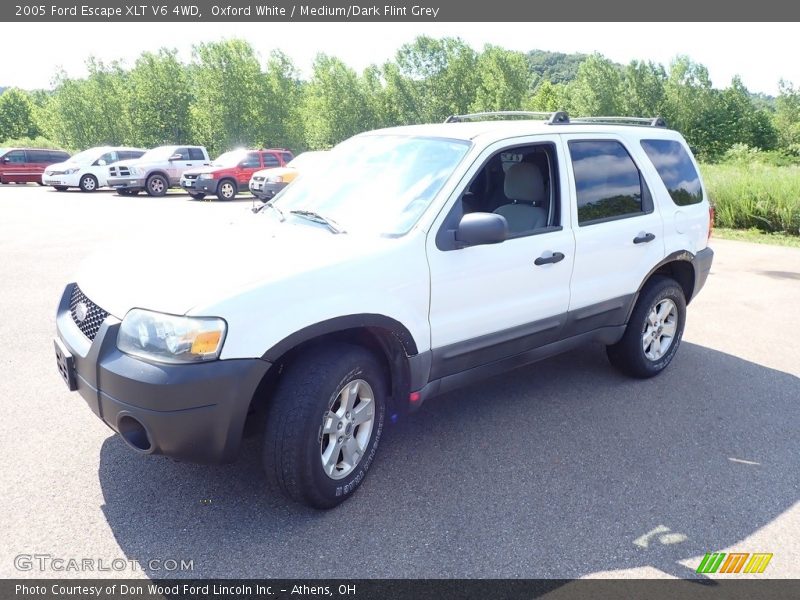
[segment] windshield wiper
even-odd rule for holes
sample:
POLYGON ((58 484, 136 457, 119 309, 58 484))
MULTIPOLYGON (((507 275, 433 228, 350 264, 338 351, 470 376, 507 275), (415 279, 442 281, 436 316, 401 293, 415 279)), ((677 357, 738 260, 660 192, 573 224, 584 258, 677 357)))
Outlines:
POLYGON ((253 213, 258 213, 262 211, 266 208, 271 208, 277 212, 279 216, 279 220, 284 223, 285 219, 285 215, 282 210, 275 205, 271 199, 269 202, 264 203, 260 206, 253 209, 253 213))
POLYGON ((322 224, 326 225, 329 230, 335 234, 346 233, 346 231, 335 221, 329 217, 325 217, 316 212, 307 210, 292 210, 290 213, 310 220, 322 224))

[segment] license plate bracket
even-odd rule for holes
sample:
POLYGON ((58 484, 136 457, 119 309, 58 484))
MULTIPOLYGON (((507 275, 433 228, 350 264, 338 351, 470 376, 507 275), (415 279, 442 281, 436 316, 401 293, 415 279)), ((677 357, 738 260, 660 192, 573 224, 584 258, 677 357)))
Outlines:
POLYGON ((74 359, 72 355, 63 344, 60 339, 56 338, 54 342, 57 365, 58 370, 70 391, 77 391, 77 383, 74 359))

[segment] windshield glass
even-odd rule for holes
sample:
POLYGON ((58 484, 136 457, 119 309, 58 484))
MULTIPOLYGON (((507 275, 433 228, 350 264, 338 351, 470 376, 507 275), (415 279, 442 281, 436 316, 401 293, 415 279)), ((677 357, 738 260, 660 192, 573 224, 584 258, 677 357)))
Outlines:
POLYGON ((247 157, 247 151, 237 150, 223 153, 212 162, 212 166, 223 167, 233 167, 237 165, 247 157))
POLYGON ((136 160, 143 162, 154 162, 167 160, 174 154, 177 147, 171 146, 160 147, 149 150, 138 159, 136 160))
POLYGON ((321 158, 325 156, 326 152, 324 151, 312 151, 310 152, 305 152, 299 155, 286 164, 287 167, 298 169, 308 169, 311 164, 321 162, 321 158))
POLYGON ((102 149, 97 149, 93 148, 93 149, 86 150, 79 153, 66 160, 65 162, 71 162, 79 164, 88 164, 94 162, 102 153, 102 149))
POLYGON ((423 213, 470 148, 469 142, 439 138, 427 138, 392 135, 364 135, 347 140, 329 152, 319 169, 315 168, 312 176, 301 176, 276 197, 275 204, 286 213, 296 210, 313 211, 325 217, 333 219, 348 231, 362 231, 393 235, 406 233, 423 213))

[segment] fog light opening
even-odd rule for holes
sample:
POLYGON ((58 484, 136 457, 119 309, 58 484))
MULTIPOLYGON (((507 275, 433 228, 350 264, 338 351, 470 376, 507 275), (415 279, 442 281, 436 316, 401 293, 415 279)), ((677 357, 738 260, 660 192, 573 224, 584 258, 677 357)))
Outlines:
POLYGON ((146 429, 138 420, 130 416, 126 415, 119 419, 118 425, 119 433, 128 445, 140 452, 148 453, 152 451, 153 447, 146 429))

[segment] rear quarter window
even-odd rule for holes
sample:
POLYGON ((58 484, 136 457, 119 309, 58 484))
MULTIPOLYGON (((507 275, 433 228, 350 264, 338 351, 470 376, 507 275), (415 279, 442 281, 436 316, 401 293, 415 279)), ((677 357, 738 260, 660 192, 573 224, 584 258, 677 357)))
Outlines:
POLYGON ((685 206, 701 203, 703 199, 703 193, 699 175, 688 153, 680 142, 672 140, 641 140, 642 147, 654 166, 674 203, 679 206, 685 206))

